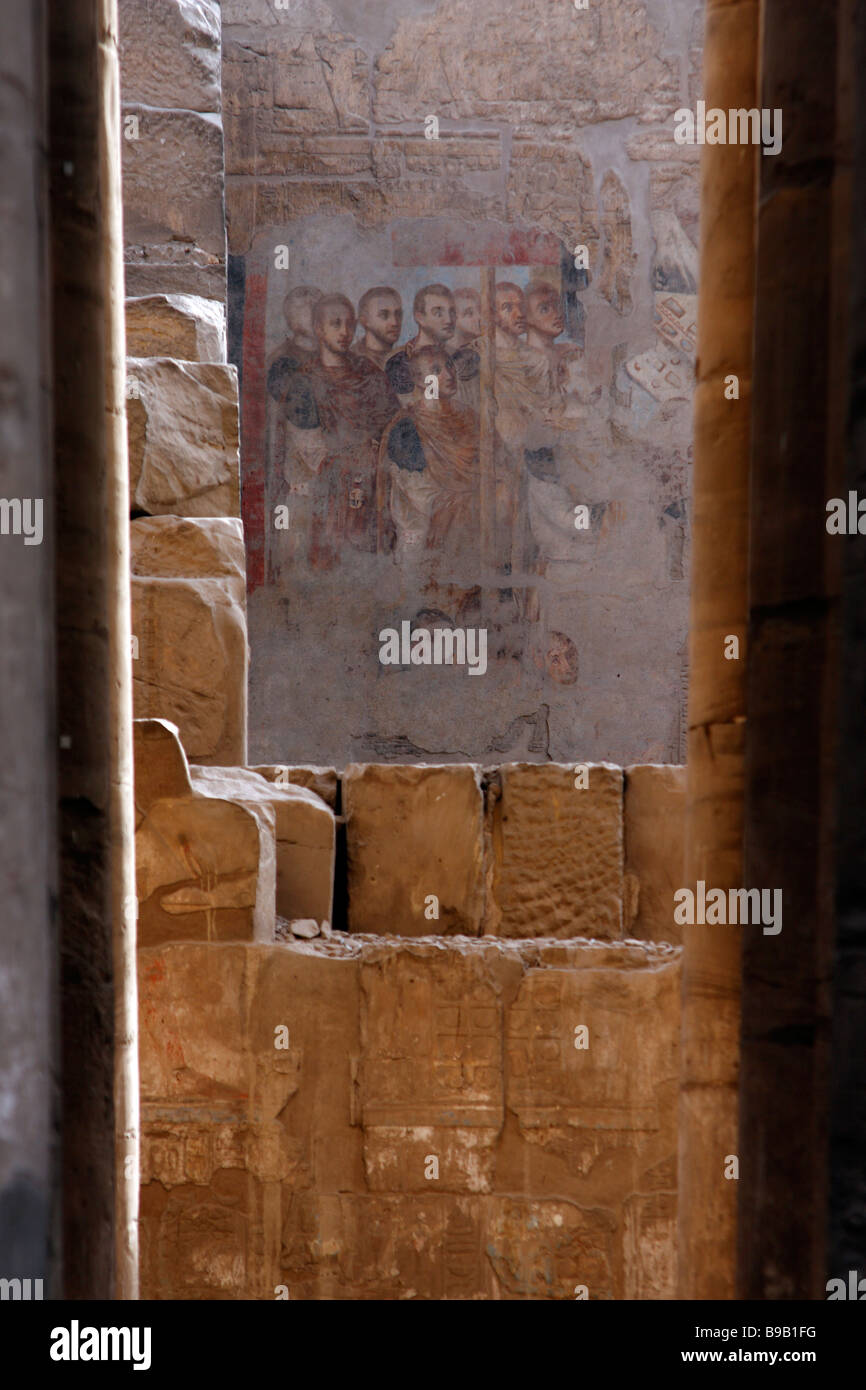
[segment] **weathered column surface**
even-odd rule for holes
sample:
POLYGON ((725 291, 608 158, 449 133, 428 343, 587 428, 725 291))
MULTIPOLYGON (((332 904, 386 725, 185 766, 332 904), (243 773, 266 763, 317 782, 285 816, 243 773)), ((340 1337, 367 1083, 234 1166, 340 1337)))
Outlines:
POLYGON ((838 3, 784 4, 763 0, 760 106, 783 113, 782 152, 761 160, 757 236, 752 486, 750 512, 749 714, 746 763, 745 868, 748 883, 783 893, 783 929, 777 936, 752 927, 744 940, 738 1294, 749 1299, 824 1298, 830 961, 833 927, 834 750, 838 691, 838 573, 846 538, 827 536, 826 500, 840 493, 845 323, 841 300, 846 293, 848 240, 845 176, 838 163, 845 132, 837 89, 838 3), (810 274, 802 274, 802 250, 809 246, 810 274))
POLYGON ((69 1299, 135 1296, 135 1143, 134 880, 132 874, 131 739, 126 457, 123 438, 122 285, 119 276, 119 126, 114 0, 69 0, 49 12, 49 124, 55 399, 57 670, 63 700, 59 713, 61 981, 64 1292, 69 1299))
MULTIPOLYGON (((747 535, 753 262, 754 146, 708 144, 701 153, 701 274, 698 321, 698 380, 695 403, 686 866, 683 886, 728 889, 742 884, 742 800, 747 604, 747 535), (727 637, 739 640, 739 659, 724 657, 727 637)), ((737 1094, 739 1027, 740 928, 684 925, 682 1052, 679 1152, 679 1298, 723 1299, 733 1295, 736 1229, 736 1182, 724 1176, 728 1157, 737 1153, 737 1094)), ((707 9, 704 54, 704 94, 708 108, 749 108, 755 105, 758 5, 711 0, 707 9)))
POLYGON ((56 943, 55 690, 53 668, 53 548, 51 530, 50 356, 44 283, 46 206, 44 170, 45 28, 41 5, 4 8, 3 41, 0 47, 0 232, 5 272, 0 278, 0 487, 4 507, 39 503, 42 526, 28 538, 11 530, 0 539, 0 894, 0 1278, 43 1279, 45 1298, 59 1293, 59 1156, 56 1149, 56 943))

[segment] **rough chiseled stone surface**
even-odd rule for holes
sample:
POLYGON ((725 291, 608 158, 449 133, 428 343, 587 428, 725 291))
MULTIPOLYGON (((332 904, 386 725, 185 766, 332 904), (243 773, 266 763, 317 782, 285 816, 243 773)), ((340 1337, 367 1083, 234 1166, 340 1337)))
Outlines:
POLYGON ((673 1297, 679 965, 675 948, 642 943, 416 942, 336 937, 329 941, 269 946, 180 944, 140 950, 142 1121, 142 1297, 166 1299, 573 1299, 580 1284, 590 1299, 673 1297), (587 1028, 588 1047, 574 1048, 576 1025, 587 1028))
POLYGON ((523 764, 507 764, 498 771, 500 794, 488 799, 489 854, 492 860, 492 896, 488 907, 487 930, 509 937, 619 937, 622 929, 623 858, 621 769, 605 764, 588 765, 588 787, 575 787, 577 776, 574 766, 523 764))
POLYGON ((224 302, 226 253, 223 131, 220 115, 129 103, 123 105, 124 130, 135 131, 135 138, 123 139, 123 186, 126 295, 133 296, 163 293, 194 294, 224 302))
POLYGON ((192 767, 192 788, 200 794, 224 797, 238 802, 268 805, 274 813, 277 863, 276 912, 289 921, 312 919, 317 923, 330 922, 333 915, 333 892, 335 849, 335 821, 333 813, 315 792, 301 786, 282 786, 273 784, 253 770, 234 767, 192 767))
POLYGON ((138 654, 133 663, 134 708, 136 717, 164 717, 176 723, 191 760, 222 765, 246 761, 246 628, 242 592, 238 592, 236 581, 214 578, 182 579, 132 578, 132 625, 138 654))
POLYGON ((297 785, 315 792, 332 810, 337 811, 339 794, 338 775, 336 769, 327 767, 270 764, 257 766, 253 770, 259 773, 269 781, 282 785, 297 785))
POLYGON ((245 574, 245 557, 242 522, 235 517, 183 517, 171 515, 136 518, 130 526, 131 574, 157 578, 222 577, 243 581, 245 574))
POLYGON ((220 68, 221 18, 218 0, 118 0, 122 101, 156 107, 175 107, 192 111, 217 112, 221 109, 220 68))
POLYGON ((266 804, 255 805, 199 796, 188 799, 162 798, 153 803, 136 829, 136 880, 139 903, 138 938, 141 945, 154 945, 169 941, 188 940, 207 942, 242 940, 273 941, 276 880, 275 827, 273 810, 266 804))
POLYGON ((173 513, 185 516, 239 515, 238 411, 236 370, 233 366, 184 362, 163 358, 135 359, 127 359, 127 411, 131 504, 135 510, 153 514, 173 513))
POLYGON ((348 766, 341 777, 347 840, 349 927, 352 932, 391 933, 404 936, 451 935, 478 935, 484 912, 483 846, 483 807, 479 771, 474 766, 430 767, 369 764, 348 766))
POLYGON ((126 339, 127 352, 130 357, 168 357, 187 362, 223 363, 226 359, 226 326, 224 305, 215 300, 188 294, 152 294, 127 299, 125 305, 126 339))
POLYGON ((240 522, 232 518, 186 518, 165 516, 136 519, 131 525, 134 710, 137 718, 165 718, 176 724, 189 759, 201 763, 244 764, 246 756, 246 682, 247 654, 242 534, 240 522))
POLYGON ((624 814, 625 864, 627 883, 626 902, 632 908, 625 921, 626 934, 636 938, 680 944, 683 929, 674 922, 674 893, 683 886, 686 818, 686 768, 680 766, 648 765, 625 768, 624 814))
POLYGON ((176 725, 165 719, 151 718, 133 720, 134 748, 134 801, 138 821, 145 815, 155 801, 165 798, 182 799, 192 797, 192 786, 189 767, 176 725))
POLYGON ((242 790, 237 781, 208 783, 201 768, 190 769, 176 725, 165 719, 135 719, 134 726, 137 896, 139 900, 138 944, 148 945, 180 940, 222 941, 229 940, 273 941, 277 878, 276 825, 274 807, 267 796, 237 795, 242 790))

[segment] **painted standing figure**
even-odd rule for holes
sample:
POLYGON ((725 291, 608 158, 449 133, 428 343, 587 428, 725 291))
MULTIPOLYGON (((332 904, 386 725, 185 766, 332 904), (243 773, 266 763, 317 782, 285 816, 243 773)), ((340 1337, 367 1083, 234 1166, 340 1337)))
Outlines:
POLYGON ((385 370, 392 387, 399 397, 410 398, 415 387, 410 359, 421 346, 449 346, 454 336, 456 320, 456 312, 454 298, 450 289, 445 284, 435 283, 421 288, 414 297, 413 312, 418 331, 415 336, 387 360, 385 370))
POLYGON ((365 358, 351 353, 356 323, 352 302, 342 294, 329 294, 315 304, 313 326, 318 346, 317 355, 290 376, 284 398, 286 438, 285 470, 291 491, 309 496, 309 560, 313 568, 330 568, 338 563, 345 543, 371 553, 377 549, 379 533, 376 479, 379 441, 387 423, 400 406, 383 373, 365 358))
POLYGON ((413 567, 425 601, 446 612, 454 611, 479 576, 480 513, 479 506, 479 441, 477 419, 457 398, 457 378, 452 360, 443 348, 429 345, 419 348, 412 358, 413 396, 405 408, 390 422, 380 449, 380 479, 391 487, 386 506, 395 524, 397 559, 411 571, 413 567))

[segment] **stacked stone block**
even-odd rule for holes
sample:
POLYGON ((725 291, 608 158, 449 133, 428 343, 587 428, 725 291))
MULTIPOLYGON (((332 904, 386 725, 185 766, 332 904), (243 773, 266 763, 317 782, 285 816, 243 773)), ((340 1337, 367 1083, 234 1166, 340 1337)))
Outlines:
POLYGON ((133 526, 133 619, 134 701, 136 717, 166 717, 178 726, 186 753, 195 762, 220 765, 245 763, 247 739, 247 641, 244 545, 240 521, 237 370, 226 362, 224 153, 221 110, 221 8, 212 0, 120 0, 125 265, 127 300, 127 410, 133 526))

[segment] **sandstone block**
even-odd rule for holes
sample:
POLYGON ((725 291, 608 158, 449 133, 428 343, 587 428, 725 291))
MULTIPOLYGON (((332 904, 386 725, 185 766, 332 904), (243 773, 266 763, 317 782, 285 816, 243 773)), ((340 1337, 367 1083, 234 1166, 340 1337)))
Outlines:
POLYGON ((190 294, 151 294, 127 299, 125 305, 126 349, 129 356, 139 358, 166 357, 188 362, 226 363, 226 314, 221 302, 190 294))
POLYGON ((673 950, 652 955, 634 946, 614 948, 609 956, 595 943, 574 949, 570 968, 527 969, 507 1016, 507 1109, 515 1115, 523 1141, 520 1156, 510 1156, 502 1167, 523 1169, 531 1191, 567 1179, 572 1190, 614 1207, 640 1189, 643 1172, 675 1156, 678 1071, 679 965, 673 950))
POLYGON ((137 827, 135 844, 137 894, 139 902, 138 939, 142 945, 157 945, 171 940, 230 941, 246 940, 273 941, 276 870, 274 814, 268 805, 252 807, 214 798, 195 797, 191 799, 167 798, 154 801, 137 827))
POLYGON ((478 934, 483 916, 484 889, 482 855, 482 799, 478 769, 472 765, 428 766, 348 765, 342 777, 343 801, 347 835, 349 931, 404 936, 478 934))
POLYGON ((245 582, 245 554, 243 526, 239 517, 206 517, 186 518, 169 514, 153 517, 136 518, 130 525, 131 574, 152 578, 223 578, 235 580, 233 590, 242 602, 245 582))
POLYGON ((364 1151, 368 1185, 373 1190, 427 1190, 434 1180, 438 1189, 477 1192, 491 1190, 496 1141, 503 1122, 502 1007, 494 967, 497 962, 456 950, 445 953, 427 943, 412 951, 401 944, 387 950, 372 951, 364 960, 361 973, 361 1102, 365 1141, 364 1151))
POLYGON ((183 799, 193 797, 189 768, 176 725, 161 719, 137 719, 133 722, 135 775, 134 782, 134 799, 138 819, 145 815, 155 801, 165 798, 183 799))
POLYGON ((270 782, 275 782, 279 785, 296 785, 304 787, 316 793, 335 812, 338 804, 339 778, 335 768, 316 766, 270 765, 253 766, 252 770, 263 776, 270 782))
MULTIPOLYGON (((362 1191, 361 1131, 351 1123, 354 1060, 358 1051, 358 962, 303 954, 286 947, 183 944, 139 951, 142 1124, 142 1295, 154 1298, 273 1298, 276 1284, 288 1282, 281 1266, 293 1237, 284 1226, 293 1201, 312 1192, 362 1191)), ((332 1264, 326 1240, 318 1253, 332 1264)), ((291 1276, 291 1296, 304 1294, 291 1276)))
POLYGON ((151 106, 213 112, 220 111, 220 48, 221 30, 220 7, 216 0, 151 0, 145 5, 139 0, 118 0, 122 100, 151 106))
POLYGON ((187 516, 239 516, 239 463, 237 374, 233 365, 182 363, 167 358, 131 359, 127 359, 127 409, 131 506, 150 515, 172 513, 187 516))
POLYGON ((574 786, 578 778, 572 765, 514 763, 500 768, 501 796, 491 797, 489 826, 492 860, 492 896, 485 930, 509 937, 594 937, 608 939, 620 936, 623 886, 622 770, 607 764, 588 764, 588 786, 574 786))
POLYGON ((677 1210, 676 1192, 637 1194, 626 1202, 624 1251, 625 1299, 639 1301, 671 1300, 677 1298, 677 1246, 676 1242, 677 1210))
POLYGON ((633 916, 623 924, 626 934, 640 939, 680 943, 683 929, 674 922, 674 893, 684 885, 685 818, 686 802, 686 768, 681 766, 637 765, 625 769, 624 824, 626 877, 633 882, 633 916))
POLYGON ((178 726, 183 744, 191 760, 211 764, 243 763, 246 755, 246 688, 247 648, 244 596, 240 580, 229 578, 168 579, 133 577, 131 586, 134 641, 133 684, 135 718, 167 718, 178 726))
POLYGON ((125 104, 122 111, 125 129, 131 120, 137 121, 137 137, 123 139, 124 236, 126 293, 131 296, 167 293, 195 294, 225 302, 226 241, 225 236, 223 134, 220 116, 184 110, 166 110, 144 105, 125 104))
POLYGON ((281 786, 272 784, 252 770, 235 767, 194 767, 191 771, 193 789, 200 794, 221 797, 246 804, 264 804, 272 808, 275 818, 277 870, 276 912, 289 921, 312 918, 319 924, 332 919, 335 852, 335 817, 330 808, 313 792, 301 786, 281 786))

